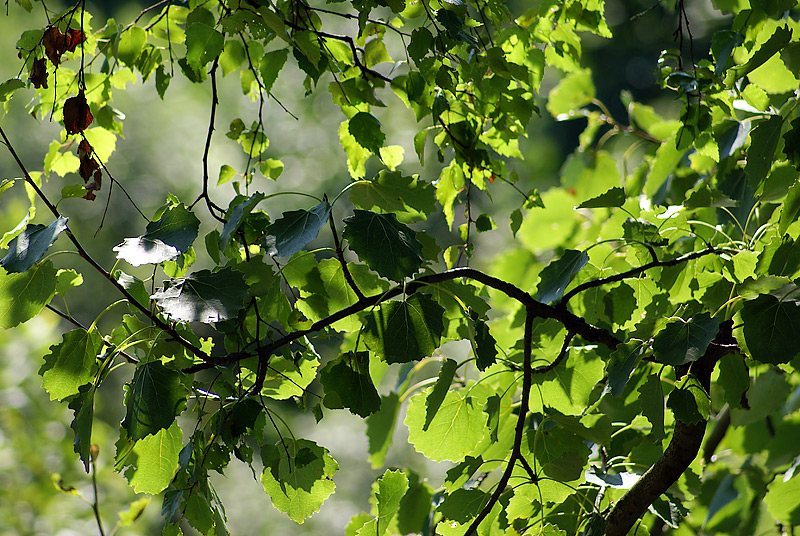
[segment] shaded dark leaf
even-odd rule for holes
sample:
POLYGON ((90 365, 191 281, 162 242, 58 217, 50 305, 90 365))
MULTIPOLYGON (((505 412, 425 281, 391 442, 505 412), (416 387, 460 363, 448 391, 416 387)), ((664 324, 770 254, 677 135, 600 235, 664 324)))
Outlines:
POLYGON ((9 250, 7 254, 0 262, 4 269, 9 273, 20 273, 26 271, 43 258, 48 249, 55 241, 60 233, 67 229, 67 217, 60 216, 48 226, 37 224, 30 224, 16 237, 9 244, 9 250))

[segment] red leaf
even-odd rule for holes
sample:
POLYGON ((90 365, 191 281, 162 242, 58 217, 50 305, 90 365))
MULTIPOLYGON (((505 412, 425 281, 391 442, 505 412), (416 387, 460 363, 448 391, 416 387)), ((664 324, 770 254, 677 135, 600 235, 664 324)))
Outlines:
POLYGON ((83 91, 80 91, 78 95, 67 99, 64 105, 63 111, 64 121, 64 125, 68 134, 73 134, 84 131, 93 121, 93 117, 91 113, 83 91))
POLYGON ((83 43, 86 39, 86 35, 79 29, 75 29, 71 28, 67 30, 67 50, 70 52, 74 52, 78 44, 83 43))

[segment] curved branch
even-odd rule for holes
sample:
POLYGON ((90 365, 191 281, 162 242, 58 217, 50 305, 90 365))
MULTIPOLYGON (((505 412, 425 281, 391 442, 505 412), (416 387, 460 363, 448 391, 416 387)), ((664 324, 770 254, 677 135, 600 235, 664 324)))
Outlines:
MULTIPOLYGON (((692 424, 688 424, 676 419, 673 435, 668 447, 663 454, 615 504, 606 519, 606 536, 625 536, 653 502, 671 486, 686 470, 696 457, 700 449, 707 424, 705 420, 692 424)), ((718 360, 724 355, 733 351, 736 344, 732 334, 732 320, 721 324, 719 332, 702 357, 692 364, 690 370, 698 379, 703 387, 708 391, 712 372, 718 360)))

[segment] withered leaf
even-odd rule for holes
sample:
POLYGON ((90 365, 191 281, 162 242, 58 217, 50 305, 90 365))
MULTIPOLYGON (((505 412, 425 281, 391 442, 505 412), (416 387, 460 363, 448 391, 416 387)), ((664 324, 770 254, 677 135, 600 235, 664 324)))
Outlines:
POLYGON ((58 66, 61 60, 62 54, 70 47, 71 41, 71 37, 62 33, 56 26, 50 26, 44 33, 42 40, 42 44, 45 50, 45 54, 54 66, 58 66))
POLYGON ((45 58, 40 58, 35 60, 34 59, 30 72, 30 80, 36 89, 43 88, 47 89, 48 87, 47 79, 48 77, 46 69, 46 62, 45 58))
POLYGON ((68 38, 67 43, 67 50, 70 52, 74 52, 78 44, 83 43, 86 39, 84 32, 79 29, 71 28, 67 30, 66 38, 68 38))
POLYGON ((94 120, 82 89, 77 96, 67 99, 64 105, 63 111, 64 121, 64 125, 68 134, 73 134, 84 131, 94 120))

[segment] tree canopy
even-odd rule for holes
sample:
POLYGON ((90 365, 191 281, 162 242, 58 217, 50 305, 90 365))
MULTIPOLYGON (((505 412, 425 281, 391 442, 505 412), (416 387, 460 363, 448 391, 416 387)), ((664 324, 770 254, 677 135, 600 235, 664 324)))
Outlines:
MULTIPOLYGON (((264 487, 263 501, 301 525, 337 488, 339 464, 326 445, 294 433, 291 414, 308 411, 322 428, 341 410, 365 420, 368 462, 376 472, 369 505, 338 530, 350 535, 418 534, 463 535, 787 534, 800 523, 800 371, 800 27, 797 0, 712 0, 700 26, 686 0, 666 1, 626 16, 629 30, 654 13, 673 33, 647 67, 653 80, 625 90, 623 75, 588 59, 586 51, 616 38, 604 0, 543 0, 534 4, 488 0, 163 0, 126 20, 100 20, 82 0, 59 12, 42 1, 18 0, 6 9, 26 12, 15 50, 0 53, 19 73, 0 84, 4 115, 25 109, 42 129, 57 123, 61 133, 40 148, 3 122, 0 129, 4 150, 0 205, 25 201, 22 221, 3 218, 0 325, 5 331, 56 314, 66 329, 44 355, 31 355, 50 400, 68 410, 74 453, 95 485, 89 500, 98 533, 107 534, 113 514, 103 511, 95 480, 98 455, 109 456, 134 493, 160 497, 163 534, 227 534, 227 515, 209 475, 244 463, 264 487), (202 86, 205 101, 203 143, 193 148, 199 172, 181 178, 190 194, 177 194, 155 179, 146 187, 161 198, 156 206, 141 205, 116 159, 137 141, 125 133, 126 115, 167 115, 169 105, 116 107, 118 98, 140 83, 161 99, 202 86), (319 189, 296 189, 286 157, 269 146, 283 134, 264 114, 267 107, 294 116, 281 97, 285 89, 338 107, 339 129, 321 125, 301 136, 337 139, 340 149, 319 189), (554 185, 535 176, 526 159, 547 115, 575 137, 554 185), (410 445, 428 461, 448 463, 444 478, 385 463, 398 427, 406 427, 410 445), (114 438, 95 432, 100 398, 125 407, 114 438), (118 217, 111 195, 134 215, 117 226, 125 235, 108 236, 103 224, 118 217), (98 222, 81 218, 87 204, 106 206, 98 222), (223 87, 235 87, 247 105, 221 98, 223 87), (237 147, 236 156, 217 163, 215 147, 237 147), (73 309, 68 304, 91 299, 94 307, 73 309)), ((114 532, 135 522, 148 502, 140 498, 121 514, 114 532)), ((181 143, 158 128, 149 129, 156 143, 181 143)))

